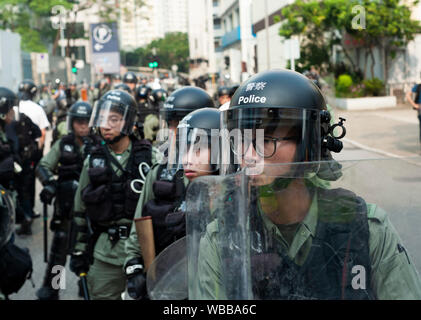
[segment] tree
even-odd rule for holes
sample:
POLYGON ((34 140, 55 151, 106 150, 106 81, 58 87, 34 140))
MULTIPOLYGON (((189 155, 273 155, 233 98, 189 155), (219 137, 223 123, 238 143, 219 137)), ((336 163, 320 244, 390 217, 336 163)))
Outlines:
POLYGON ((150 44, 143 48, 138 48, 131 52, 122 52, 122 57, 125 57, 125 61, 126 65, 136 65, 147 66, 153 56, 157 56, 159 59, 159 67, 162 68, 170 69, 173 64, 177 65, 180 72, 188 72, 189 64, 189 51, 187 33, 174 32, 172 33, 167 33, 164 38, 162 38, 152 41, 150 44))
MULTIPOLYGON (((113 1, 103 0, 82 0, 80 1, 70 0, 0 0, 0 29, 9 29, 20 34, 22 38, 21 45, 24 51, 47 52, 47 44, 53 43, 53 55, 55 51, 60 37, 60 30, 53 28, 51 18, 54 14, 53 7, 63 6, 66 23, 66 37, 67 41, 66 56, 70 57, 70 40, 85 36, 79 32, 76 32, 76 19, 78 13, 94 6, 98 8, 98 14, 103 22, 111 22, 118 21, 124 15, 123 19, 128 20, 133 18, 132 11, 125 1, 117 0, 113 1)), ((139 8, 144 5, 144 0, 135 0, 131 4, 139 8)))
POLYGON ((415 34, 420 32, 419 21, 411 19, 411 7, 417 4, 418 0, 404 5, 398 0, 328 0, 322 1, 312 0, 308 1, 298 0, 282 10, 282 24, 279 31, 280 35, 287 38, 297 34, 301 39, 303 56, 300 62, 304 65, 316 65, 326 70, 333 71, 334 67, 331 63, 332 49, 335 44, 341 48, 353 73, 359 73, 359 68, 356 62, 343 42, 343 37, 347 33, 360 43, 366 54, 364 70, 363 75, 366 76, 368 56, 371 56, 371 77, 374 77, 374 48, 378 48, 383 54, 383 73, 387 82, 388 63, 395 55, 398 48, 403 46, 413 39, 415 34), (355 28, 356 13, 352 10, 357 6, 364 9, 365 28, 355 28), (323 52, 327 54, 319 54, 323 52))

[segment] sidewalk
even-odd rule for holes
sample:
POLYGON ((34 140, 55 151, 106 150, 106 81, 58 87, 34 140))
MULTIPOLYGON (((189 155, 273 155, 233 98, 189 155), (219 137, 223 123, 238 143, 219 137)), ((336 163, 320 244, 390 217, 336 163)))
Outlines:
POLYGON ((396 108, 365 111, 348 111, 334 108, 334 116, 335 122, 339 121, 339 117, 346 118, 344 124, 347 131, 346 137, 343 139, 345 148, 351 144, 360 148, 372 151, 383 153, 383 155, 390 156, 406 157, 415 156, 420 154, 419 132, 419 122, 417 116, 417 112, 408 105, 398 105, 396 108))

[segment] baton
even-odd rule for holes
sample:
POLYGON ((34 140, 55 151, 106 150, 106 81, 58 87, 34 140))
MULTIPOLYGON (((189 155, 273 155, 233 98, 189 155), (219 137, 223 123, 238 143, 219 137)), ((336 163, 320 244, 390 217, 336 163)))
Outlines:
POLYGON ((85 300, 90 300, 89 293, 88 289, 86 275, 88 275, 84 272, 81 272, 79 275, 82 286, 83 293, 84 299, 85 300))
POLYGON ((47 264, 48 260, 48 222, 47 224, 48 218, 48 207, 47 203, 44 203, 43 206, 43 211, 44 229, 44 260, 47 264))

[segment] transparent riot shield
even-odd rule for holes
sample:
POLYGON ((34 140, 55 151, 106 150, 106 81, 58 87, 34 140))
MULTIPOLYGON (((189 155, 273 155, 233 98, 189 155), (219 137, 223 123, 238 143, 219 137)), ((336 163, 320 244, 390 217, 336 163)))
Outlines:
POLYGON ((147 288, 150 299, 155 300, 182 300, 188 298, 187 279, 186 237, 183 237, 170 245, 157 256, 152 263, 147 272, 147 288))
POLYGON ((0 200, 0 248, 2 248, 9 240, 14 230, 14 224, 15 210, 14 206, 13 201, 9 192, 5 191, 4 189, 0 188, 1 193, 0 200))
POLYGON ((228 176, 208 176, 195 179, 188 188, 186 198, 187 240, 189 299, 292 299, 421 299, 421 231, 421 157, 408 159, 388 159, 330 162, 297 163, 271 165, 265 163, 264 167, 251 170, 243 170, 228 176))

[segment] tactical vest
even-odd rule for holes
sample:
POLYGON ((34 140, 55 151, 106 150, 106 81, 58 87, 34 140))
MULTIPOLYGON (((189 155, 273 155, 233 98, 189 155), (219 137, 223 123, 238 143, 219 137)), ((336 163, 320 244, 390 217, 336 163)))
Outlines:
POLYGON ((64 216, 70 217, 70 215, 73 205, 74 196, 78 187, 78 183, 84 160, 79 146, 76 142, 75 134, 69 134, 62 137, 59 147, 60 155, 58 162, 57 198, 57 203, 61 213, 64 216))
POLYGON ((140 179, 139 165, 144 162, 151 166, 152 156, 152 147, 149 141, 145 140, 139 140, 132 138, 132 148, 126 168, 122 168, 115 158, 111 155, 106 145, 102 143, 93 147, 90 153, 88 174, 90 179, 90 183, 82 192, 82 199, 85 203, 86 207, 86 212, 91 221, 95 223, 109 222, 118 220, 124 218, 131 220, 133 219, 139 196, 140 195, 132 190, 130 185, 133 179, 140 179), (111 163, 115 164, 124 173, 118 176, 111 167, 111 163))
POLYGON ((4 186, 4 188, 9 189, 10 189, 12 180, 13 180, 14 176, 14 159, 10 144, 6 142, 2 141, 2 139, 0 139, 0 184, 4 186))
POLYGON ((20 120, 16 124, 16 132, 19 142, 19 154, 22 160, 23 161, 28 160, 32 160, 36 157, 38 150, 38 145, 33 136, 34 134, 32 127, 35 126, 29 117, 22 113, 19 114, 20 120))
POLYGON ((186 235, 185 222, 185 210, 183 207, 183 201, 185 198, 185 187, 182 172, 170 172, 164 165, 160 165, 157 172, 157 179, 153 184, 153 190, 154 198, 145 203, 143 209, 142 216, 152 216, 156 255, 175 241, 186 235))
MULTIPOLYGON (((289 258, 285 249, 278 242, 272 240, 272 236, 264 227, 257 210, 253 210, 251 240, 251 269, 253 294, 255 299, 310 300, 336 300, 340 299, 353 300, 365 300, 374 298, 370 285, 371 266, 369 252, 369 234, 366 204, 364 200, 348 190, 340 189, 327 190, 318 188, 318 220, 315 237, 313 238, 311 248, 303 265, 298 265, 289 258), (364 283, 352 282, 354 277, 363 269, 364 271, 364 283)), ((230 262, 233 272, 235 272, 235 263, 230 262)))

